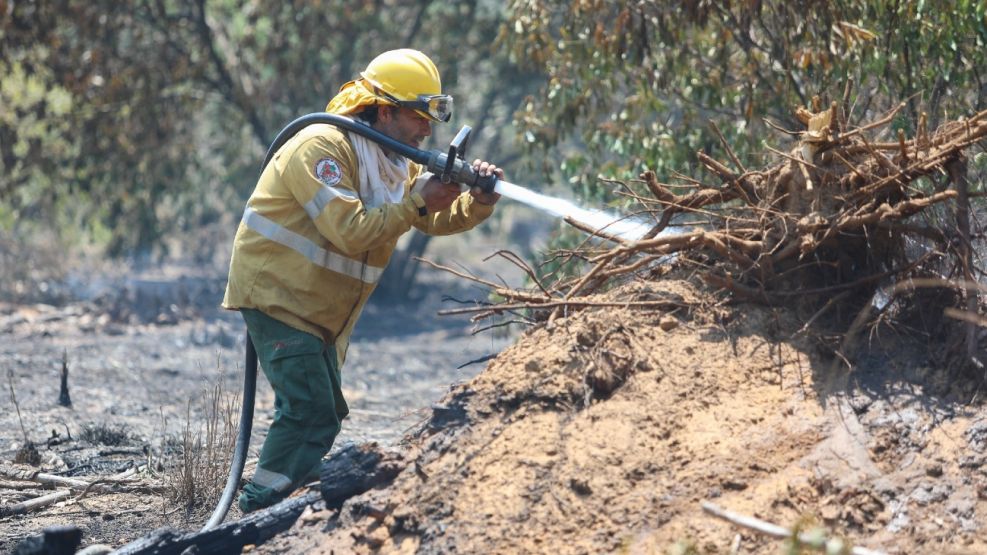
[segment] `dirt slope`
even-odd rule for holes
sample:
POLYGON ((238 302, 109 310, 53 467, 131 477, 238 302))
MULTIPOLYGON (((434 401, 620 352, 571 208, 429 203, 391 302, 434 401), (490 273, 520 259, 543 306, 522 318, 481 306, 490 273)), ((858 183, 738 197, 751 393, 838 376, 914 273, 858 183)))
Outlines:
POLYGON ((589 309, 525 334, 473 380, 453 389, 427 423, 403 445, 409 465, 390 487, 350 499, 340 511, 321 510, 304 516, 289 533, 258 548, 261 553, 664 553, 677 543, 691 545, 700 553, 727 553, 740 532, 740 553, 778 553, 781 543, 734 527, 701 512, 701 500, 790 527, 810 518, 860 545, 893 553, 987 553, 983 514, 987 511, 987 420, 979 403, 968 404, 976 391, 930 369, 924 347, 917 339, 884 334, 849 377, 833 380, 830 359, 810 340, 791 337, 801 324, 785 309, 716 306, 687 281, 668 281, 630 285, 600 299, 643 300, 670 299, 682 305, 669 313, 612 308, 589 309))

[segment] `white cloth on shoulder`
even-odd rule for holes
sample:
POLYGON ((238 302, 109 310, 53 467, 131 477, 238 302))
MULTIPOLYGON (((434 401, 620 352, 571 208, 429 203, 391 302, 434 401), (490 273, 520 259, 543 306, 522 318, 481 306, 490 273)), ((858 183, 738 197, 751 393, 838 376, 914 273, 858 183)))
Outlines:
POLYGON ((359 164, 359 194, 364 205, 368 210, 386 203, 399 203, 403 200, 405 193, 405 186, 409 177, 409 166, 407 158, 396 156, 396 161, 389 159, 378 144, 354 132, 350 132, 349 135, 357 156, 359 164))

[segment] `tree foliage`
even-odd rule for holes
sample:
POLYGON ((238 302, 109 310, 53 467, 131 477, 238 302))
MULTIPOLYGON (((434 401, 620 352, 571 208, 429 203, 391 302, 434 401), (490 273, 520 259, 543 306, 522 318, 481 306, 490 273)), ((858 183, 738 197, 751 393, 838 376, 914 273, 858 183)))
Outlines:
MULTIPOLYGON (((476 133, 473 151, 505 166, 515 159, 513 119, 529 166, 572 185, 579 196, 602 198, 596 176, 629 177, 648 167, 664 177, 674 171, 696 174, 695 150, 715 151, 718 139, 706 122, 715 120, 742 158, 763 154, 762 143, 775 137, 761 118, 795 129, 791 108, 818 95, 839 100, 846 79, 854 79, 853 112, 863 118, 908 98, 908 109, 895 126, 908 126, 925 110, 931 123, 982 107, 987 100, 983 50, 987 37, 984 3, 972 0, 751 1, 740 2, 579 0, 571 3, 537 0, 442 2, 263 0, 151 0, 71 2, 67 0, 0 1, 0 229, 34 225, 95 237, 116 253, 146 252, 175 234, 217 223, 231 229, 254 182, 264 150, 282 125, 301 114, 321 110, 340 85, 351 78, 379 51, 411 45, 429 53, 441 68, 446 86, 457 98, 456 123, 471 123, 476 133)), ((439 126, 435 142, 440 147, 456 130, 439 126)))
POLYGON ((45 225, 61 225, 71 219, 98 233, 122 224, 132 240, 143 244, 157 238, 152 224, 163 198, 188 184, 190 143, 171 139, 191 132, 192 120, 174 116, 174 111, 191 112, 200 102, 181 77, 190 67, 181 60, 175 60, 159 47, 153 35, 134 23, 142 17, 139 10, 132 14, 112 9, 113 2, 72 3, 16 2, 3 9, 0 70, 3 74, 0 149, 4 177, 1 191, 6 220, 32 220, 45 225))
POLYGON ((442 70, 446 87, 457 96, 457 121, 473 123, 479 137, 477 143, 497 156, 509 156, 510 115, 524 93, 523 76, 493 48, 491 39, 505 16, 500 3, 476 0, 451 5, 427 0, 411 3, 377 1, 157 0, 70 2, 66 0, 0 1, 0 174, 0 223, 6 228, 33 223, 73 232, 81 231, 107 243, 111 253, 138 253, 160 245, 175 231, 195 229, 221 217, 235 224, 242 203, 253 186, 264 151, 282 125, 304 113, 320 111, 342 83, 353 78, 372 57, 386 49, 411 46, 429 53, 442 70), (495 75, 514 82, 510 90, 495 75))
POLYGON ((718 140, 707 121, 716 121, 742 157, 754 155, 771 133, 762 119, 766 117, 789 129, 795 129, 794 106, 810 105, 815 95, 839 101, 848 78, 854 81, 853 117, 867 116, 908 99, 909 116, 896 123, 905 127, 927 110, 930 124, 981 109, 987 101, 987 81, 983 54, 987 40, 987 18, 983 2, 844 0, 834 2, 758 0, 741 2, 584 0, 568 3, 533 0, 513 0, 504 33, 516 59, 545 69, 547 81, 540 95, 531 98, 516 118, 530 153, 557 153, 562 163, 542 170, 561 173, 591 195, 598 173, 629 176, 649 167, 662 175, 695 167, 694 151, 713 149, 718 140))

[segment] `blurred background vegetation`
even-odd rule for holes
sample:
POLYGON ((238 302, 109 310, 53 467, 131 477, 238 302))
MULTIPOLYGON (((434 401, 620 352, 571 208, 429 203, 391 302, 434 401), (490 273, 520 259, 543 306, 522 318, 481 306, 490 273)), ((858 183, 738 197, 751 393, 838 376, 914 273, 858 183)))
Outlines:
MULTIPOLYGON (((788 140, 764 122, 799 130, 792 110, 817 96, 840 99, 848 79, 853 79, 853 118, 870 118, 904 100, 909 104, 894 126, 910 131, 921 112, 927 112, 931 125, 985 108, 987 101, 987 3, 977 0, 742 1, 738 2, 577 0, 572 2, 537 0, 443 2, 268 0, 92 0, 87 2, 0 0, 0 264, 25 268, 38 251, 29 245, 40 238, 59 251, 85 247, 98 255, 153 260, 176 254, 206 263, 226 252, 267 145, 286 122, 305 113, 322 110, 339 86, 356 75, 379 51, 406 46, 423 50, 435 60, 458 107, 452 125, 436 127, 431 147, 442 147, 463 123, 475 127, 472 153, 505 166, 512 180, 530 185, 557 184, 554 190, 596 206, 610 200, 598 177, 628 179, 649 168, 667 182, 675 172, 703 179, 694 155, 698 149, 718 155, 719 143, 708 122, 714 120, 745 164, 762 165, 772 159, 764 146, 788 140)), ((972 166, 973 185, 982 191, 986 164, 982 152, 972 166)), ((417 241, 405 250, 421 252, 426 241, 417 241)))

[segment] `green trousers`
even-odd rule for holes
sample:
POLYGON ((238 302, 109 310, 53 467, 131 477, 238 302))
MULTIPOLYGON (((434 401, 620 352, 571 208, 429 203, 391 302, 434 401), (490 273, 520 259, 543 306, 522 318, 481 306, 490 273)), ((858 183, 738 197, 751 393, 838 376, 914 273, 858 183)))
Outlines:
POLYGON ((274 418, 262 448, 255 474, 242 491, 238 502, 242 512, 250 512, 276 503, 318 474, 322 457, 329 451, 348 411, 341 389, 340 374, 334 346, 313 335, 288 326, 257 310, 241 309, 258 356, 258 360, 275 394, 274 418))

